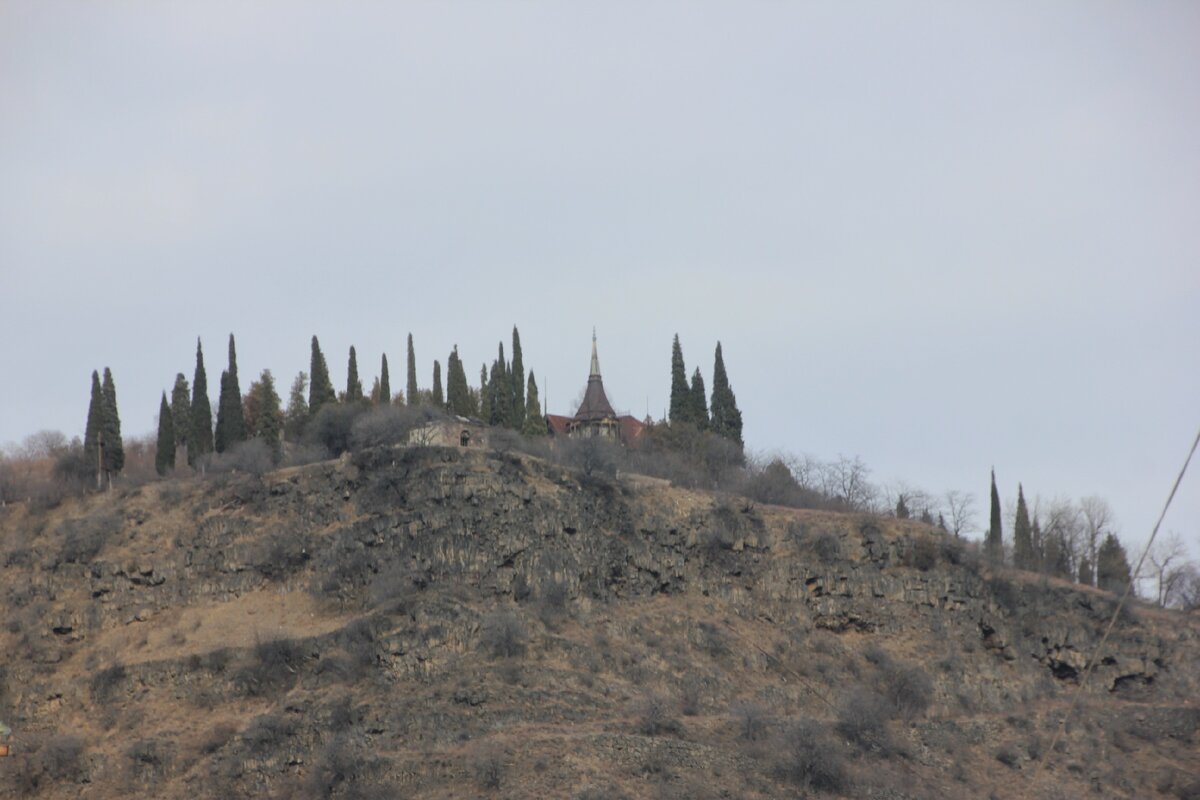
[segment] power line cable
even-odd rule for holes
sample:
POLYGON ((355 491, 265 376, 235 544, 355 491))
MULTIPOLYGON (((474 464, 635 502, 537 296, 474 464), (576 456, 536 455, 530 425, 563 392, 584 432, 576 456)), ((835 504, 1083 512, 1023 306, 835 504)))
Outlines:
POLYGON ((1135 576, 1140 575, 1143 564, 1194 455, 1200 443, 1200 430, 1199 429, 1190 450, 1180 470, 1147 542, 1142 551, 1135 568, 1106 628, 1103 636, 1086 665, 1067 711, 1063 717, 1046 752, 1046 757, 1040 761, 1031 778, 1036 781, 1047 762, 1053 757, 1054 749, 1065 730, 1068 721, 1076 709, 1089 678, 1125 604, 1131 593, 1135 576))

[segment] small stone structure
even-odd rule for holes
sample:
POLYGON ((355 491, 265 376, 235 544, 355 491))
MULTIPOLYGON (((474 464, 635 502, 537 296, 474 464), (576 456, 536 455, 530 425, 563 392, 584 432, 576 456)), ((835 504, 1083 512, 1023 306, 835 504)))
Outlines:
POLYGON ((444 419, 435 419, 410 431, 407 439, 408 445, 476 448, 486 448, 488 444, 488 428, 481 421, 465 417, 455 416, 444 419))

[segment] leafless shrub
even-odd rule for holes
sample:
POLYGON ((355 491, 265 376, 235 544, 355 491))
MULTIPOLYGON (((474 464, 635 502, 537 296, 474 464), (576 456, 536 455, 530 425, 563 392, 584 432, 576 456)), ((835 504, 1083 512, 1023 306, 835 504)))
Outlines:
POLYGON ((886 725, 889 714, 889 704, 877 693, 865 687, 856 687, 846 694, 839 705, 836 726, 838 731, 849 741, 866 750, 877 749, 887 751, 890 741, 886 725))
POLYGON ((524 623, 511 611, 500 610, 492 613, 484 620, 481 635, 481 645, 494 658, 513 658, 525 654, 528 634, 524 623))
POLYGON ((928 536, 920 536, 910 541, 910 547, 906 550, 903 561, 904 565, 925 572, 936 566, 938 549, 936 542, 928 536))
POLYGON ((121 529, 121 519, 113 513, 99 513, 91 516, 66 520, 60 528, 63 541, 59 557, 62 562, 68 563, 85 564, 93 560, 99 553, 107 541, 121 529))
POLYGON ((220 723, 210 730, 201 742, 200 747, 201 752, 206 755, 210 755, 216 752, 225 746, 233 738, 236 733, 236 729, 231 723, 220 723))
POLYGON ((689 675, 684 678, 681 688, 681 700, 680 705, 682 713, 686 716, 694 716, 699 713, 703 697, 703 682, 697 675, 689 675))
POLYGON ((295 733, 296 725, 292 720, 273 714, 264 714, 255 717, 243 731, 240 738, 246 751, 256 757, 266 756, 280 749, 285 741, 295 733))
POLYGON ((124 680, 126 676, 126 670, 123 664, 118 663, 105 668, 94 674, 90 682, 91 697, 95 705, 108 705, 113 699, 113 694, 115 690, 124 680))
POLYGON ((288 690, 293 686, 297 678, 299 666, 303 658, 303 653, 298 641, 283 637, 260 640, 252 652, 248 661, 238 670, 233 679, 234 683, 246 697, 268 697, 288 690))
POLYGON ((274 456, 269 446, 259 438, 249 440, 236 443, 226 452, 212 455, 208 461, 207 470, 209 474, 216 475, 233 472, 242 472, 254 475, 262 475, 274 468, 274 456))
POLYGON ((849 782, 845 766, 845 758, 842 748, 838 746, 831 732, 824 726, 814 721, 802 721, 790 727, 780 741, 776 769, 783 779, 806 790, 810 789, 840 793, 846 790, 849 782))
POLYGON ((837 534, 827 531, 817 535, 813 540, 811 546, 813 552, 821 563, 828 564, 838 561, 841 557, 841 541, 837 534))
POLYGON ((476 782, 480 788, 487 790, 495 790, 500 788, 504 779, 506 768, 504 751, 496 745, 486 744, 474 750, 472 757, 472 769, 476 782))
POLYGON ((52 739, 38 752, 38 761, 43 772, 55 780, 78 781, 85 773, 82 757, 85 749, 83 741, 79 736, 63 735, 52 739))
POLYGON ((171 761, 170 748, 162 741, 147 739, 143 739, 131 743, 126 749, 127 768, 130 778, 148 783, 152 786, 156 784, 159 778, 168 770, 171 761))
POLYGON ((881 666, 884 696, 892 708, 894 716, 909 720, 923 713, 928 707, 933 697, 933 684, 926 672, 919 667, 889 663, 881 666))
POLYGON ((663 696, 655 694, 648 694, 640 702, 637 713, 636 730, 645 736, 676 735, 682 733, 682 725, 674 716, 672 712, 672 705, 663 696))
POLYGON ((768 710, 760 704, 755 702, 741 702, 734 705, 732 709, 733 716, 738 726, 739 737, 743 740, 749 742, 756 742, 766 738, 771 722, 771 716, 768 710))

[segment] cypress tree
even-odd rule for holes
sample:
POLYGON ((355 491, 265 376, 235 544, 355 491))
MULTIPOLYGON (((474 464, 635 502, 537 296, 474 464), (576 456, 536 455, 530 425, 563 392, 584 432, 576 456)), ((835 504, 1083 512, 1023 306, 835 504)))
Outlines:
POLYGON ((228 354, 229 361, 228 369, 222 373, 221 379, 214 447, 217 452, 224 452, 237 443, 246 440, 245 421, 237 369, 236 353, 234 337, 231 332, 229 339, 228 354))
POLYGON ((1131 568, 1125 550, 1113 533, 1107 533, 1097 553, 1096 568, 1096 584, 1099 588, 1118 594, 1123 593, 1131 581, 1131 568))
POLYGON ((107 366, 104 371, 102 428, 104 445, 103 452, 103 459, 105 470, 110 475, 121 473, 124 463, 124 455, 115 387, 111 371, 107 366))
POLYGON ((943 514, 939 511, 937 522, 937 527, 944 532, 947 532, 947 526, 943 514))
POLYGON ((704 382, 698 366, 693 373, 689 392, 691 409, 691 420, 702 430, 706 430, 709 426, 709 416, 704 382))
POLYGON ((509 396, 509 382, 507 377, 503 360, 499 359, 493 363, 488 384, 488 392, 490 404, 490 413, 489 424, 496 426, 508 426, 511 409, 508 403, 509 396))
POLYGON ((200 457, 213 452, 213 437, 211 407, 207 392, 207 382, 200 339, 197 339, 196 366, 192 386, 191 416, 190 435, 188 441, 188 464, 194 466, 200 457))
POLYGON ((479 413, 480 419, 485 423, 490 423, 492 414, 492 404, 487 366, 482 364, 480 376, 480 394, 479 413))
POLYGON ((1000 503, 993 469, 991 475, 991 486, 990 525, 985 537, 985 552, 990 559, 996 562, 1003 561, 1003 552, 1000 503))
POLYGON ((1036 569, 1037 561, 1033 545, 1032 527, 1030 521, 1022 486, 1019 482, 1017 509, 1013 532, 1013 565, 1019 569, 1032 570, 1036 569))
POLYGON ((711 410, 711 428, 716 434, 742 444, 742 416, 737 406, 735 395, 730 386, 724 364, 721 343, 717 342, 714 362, 711 410))
POLYGON ((284 436, 289 441, 299 441, 303 433, 310 414, 305 395, 308 379, 307 373, 301 371, 294 380, 290 389, 289 398, 284 420, 284 436))
POLYGON ((347 403, 360 403, 364 400, 363 387, 358 372, 356 353, 354 346, 351 346, 349 352, 347 378, 347 385, 345 399, 347 403))
POLYGON ((670 403, 669 410, 669 419, 670 423, 683 422, 692 422, 690 394, 679 336, 675 334, 672 347, 670 403))
POLYGON ((156 443, 155 468, 157 473, 162 476, 174 468, 175 456, 175 442, 173 416, 165 391, 163 391, 160 404, 158 431, 156 443))
POLYGON ((897 519, 910 519, 911 514, 904 497, 902 493, 898 497, 897 503, 894 514, 897 519))
POLYGON ((433 375, 432 402, 435 407, 440 410, 445 409, 445 401, 443 391, 441 372, 441 367, 439 361, 435 360, 433 368, 433 375))
POLYGON ((528 377, 525 395, 526 407, 522 432, 527 436, 534 437, 547 435, 547 425, 541 409, 536 381, 533 370, 531 370, 528 377))
POLYGON ((100 449, 102 445, 103 431, 104 395, 98 371, 93 370, 92 378, 91 397, 89 405, 85 430, 84 445, 84 451, 89 469, 95 469, 97 477, 97 487, 101 487, 101 477, 103 470, 100 460, 100 449))
POLYGON ((385 406, 391 405, 392 397, 390 386, 390 380, 386 352, 381 357, 381 372, 379 380, 379 392, 378 403, 385 406))
POLYGON ((519 333, 517 328, 514 324, 512 335, 512 356, 511 369, 509 375, 511 386, 511 406, 513 410, 511 417, 511 426, 518 431, 524 427, 526 413, 525 396, 525 377, 519 333))
POLYGON ((171 397, 171 411, 176 449, 183 447, 186 455, 190 435, 191 421, 190 391, 188 383, 183 373, 177 373, 171 397))
POLYGON ((257 415, 256 436, 266 444, 272 455, 273 463, 279 463, 282 456, 282 436, 285 423, 280 401, 275 386, 273 376, 269 369, 264 369, 259 380, 255 384, 253 390, 255 394, 258 411, 257 415))
POLYGON ((313 335, 311 342, 310 376, 308 404, 310 416, 315 416, 322 406, 336 402, 336 394, 331 382, 325 358, 320 348, 317 336, 313 335))
POLYGON ((407 375, 406 398, 408 405, 414 406, 419 404, 419 393, 417 381, 417 375, 415 359, 415 354, 412 335, 409 332, 407 342, 407 375))
POLYGON ((455 345, 448 359, 447 382, 446 380, 447 400, 450 411, 455 414, 466 417, 471 416, 477 412, 473 407, 470 389, 465 375, 465 371, 455 345))

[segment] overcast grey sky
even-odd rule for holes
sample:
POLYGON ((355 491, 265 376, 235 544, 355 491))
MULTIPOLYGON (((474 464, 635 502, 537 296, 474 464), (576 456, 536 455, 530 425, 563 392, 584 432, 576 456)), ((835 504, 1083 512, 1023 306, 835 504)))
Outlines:
MULTIPOLYGON (((751 449, 862 456, 878 481, 974 491, 983 505, 993 464, 1003 493, 1108 497, 1129 540, 1144 540, 1200 421, 1200 5, 1193 2, 923 3, 6 3, 0 7, 0 444, 47 427, 82 434, 92 369, 113 367, 126 435, 152 432, 160 393, 180 370, 191 379, 196 336, 203 337, 214 394, 229 332, 237 334, 242 389, 266 366, 284 389, 308 361, 309 336, 318 334, 337 383, 344 385, 346 349, 356 344, 361 371, 373 376, 382 350, 402 377, 405 334, 414 333, 423 384, 456 342, 472 380, 517 323, 527 364, 548 386, 550 412, 566 413, 586 379, 591 331, 597 326, 606 385, 615 406, 659 417, 668 402, 671 334, 680 333, 689 370, 698 363, 710 383, 714 343, 721 339, 751 449)), ((1196 470, 1167 522, 1200 552, 1200 470, 1196 470)))

